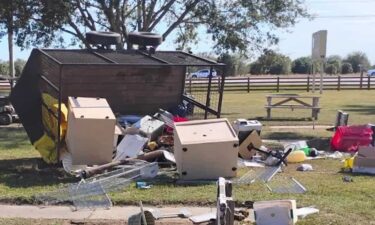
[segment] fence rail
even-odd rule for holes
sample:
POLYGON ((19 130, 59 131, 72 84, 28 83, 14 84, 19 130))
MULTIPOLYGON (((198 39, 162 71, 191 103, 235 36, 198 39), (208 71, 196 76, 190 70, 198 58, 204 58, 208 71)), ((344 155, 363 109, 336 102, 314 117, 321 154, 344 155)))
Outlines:
MULTIPOLYGON (((247 92, 256 91, 274 91, 278 92, 284 90, 302 91, 311 92, 314 86, 313 78, 309 76, 303 77, 289 77, 277 76, 275 77, 246 77, 226 78, 224 91, 243 91, 247 92)), ((363 76, 325 76, 323 79, 323 89, 326 90, 368 90, 375 89, 375 77, 363 76)), ((208 79, 186 79, 186 87, 191 90, 198 91, 206 91, 208 79)), ((218 90, 220 82, 220 78, 216 78, 212 80, 212 90, 218 90)), ((315 82, 315 90, 319 90, 320 82, 320 77, 317 75, 315 82)))

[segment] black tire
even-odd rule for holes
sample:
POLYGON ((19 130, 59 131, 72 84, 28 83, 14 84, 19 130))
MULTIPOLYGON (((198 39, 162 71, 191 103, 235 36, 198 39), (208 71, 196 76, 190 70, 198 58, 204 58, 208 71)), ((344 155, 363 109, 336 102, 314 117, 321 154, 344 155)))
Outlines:
POLYGON ((0 114, 0 125, 10 125, 12 122, 12 116, 9 114, 0 114))
POLYGON ((121 35, 117 33, 113 32, 108 32, 94 31, 90 31, 86 33, 86 39, 90 44, 97 45, 115 45, 121 43, 121 35))
POLYGON ((193 75, 192 78, 197 78, 197 76, 195 75, 193 75))
POLYGON ((161 36, 155 33, 147 32, 132 32, 128 34, 128 42, 131 44, 136 44, 140 46, 153 46, 155 47, 161 44, 163 39, 162 38, 161 36))

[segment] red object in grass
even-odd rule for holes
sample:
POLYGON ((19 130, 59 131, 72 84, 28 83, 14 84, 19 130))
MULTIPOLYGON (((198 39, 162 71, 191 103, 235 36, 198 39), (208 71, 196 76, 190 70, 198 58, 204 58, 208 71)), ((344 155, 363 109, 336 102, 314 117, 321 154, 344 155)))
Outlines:
POLYGON ((331 147, 332 150, 346 152, 354 152, 358 151, 358 147, 361 146, 368 146, 371 144, 372 140, 372 136, 373 132, 371 128, 370 128, 365 125, 361 125, 363 126, 339 126, 333 136, 330 143, 331 147))

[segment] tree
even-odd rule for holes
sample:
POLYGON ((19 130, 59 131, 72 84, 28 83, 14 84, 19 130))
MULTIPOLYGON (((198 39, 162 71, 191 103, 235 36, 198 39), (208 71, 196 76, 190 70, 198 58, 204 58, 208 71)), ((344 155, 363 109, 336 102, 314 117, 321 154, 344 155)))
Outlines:
POLYGON ((8 38, 9 62, 8 71, 10 76, 14 77, 15 73, 14 69, 13 50, 13 43, 14 35, 18 36, 22 34, 28 25, 29 21, 33 14, 35 7, 35 2, 31 0, 0 0, 0 32, 0 38, 6 34, 7 34, 8 38))
POLYGON ((252 64, 250 71, 251 74, 289 74, 291 70, 291 62, 290 58, 284 55, 275 52, 271 50, 266 50, 256 61, 256 62, 252 64), (252 72, 257 72, 255 73, 252 72))
MULTIPOLYGON (((160 32, 165 39, 175 32, 177 45, 182 49, 186 49, 190 43, 198 40, 197 29, 203 30, 215 43, 214 49, 219 53, 230 51, 236 51, 245 52, 249 50, 259 49, 265 46, 277 43, 278 39, 275 32, 278 28, 284 29, 294 25, 300 17, 309 17, 302 1, 286 0, 262 1, 244 1, 240 0, 226 1, 202 0, 188 0, 184 1, 172 0, 139 0, 135 1, 119 0, 73 0, 69 1, 51 0, 40 0, 38 4, 40 16, 31 20, 30 33, 35 37, 48 33, 61 42, 65 41, 63 35, 59 35, 60 30, 73 36, 73 43, 78 42, 90 47, 85 38, 85 32, 91 30, 103 30, 121 33, 122 43, 117 48, 122 48, 127 39, 127 34, 132 31, 160 32), (267 25, 268 29, 263 28, 267 25)), ((28 38, 24 43, 40 44, 39 39, 32 40, 28 38)))
POLYGON ((291 70, 293 73, 304 74, 309 74, 310 72, 312 63, 311 62, 311 58, 309 57, 301 57, 296 59, 292 62, 292 66, 291 70))
POLYGON ((326 70, 325 72, 329 74, 336 74, 341 72, 342 58, 340 56, 336 55, 332 55, 327 58, 326 70), (331 68, 334 67, 335 69, 331 68), (327 71, 328 68, 328 73, 327 71))
POLYGON ((332 74, 336 74, 338 73, 338 69, 337 69, 336 65, 332 64, 328 64, 325 68, 325 73, 332 75, 332 74))
POLYGON ((344 59, 344 62, 350 63, 352 66, 354 74, 360 72, 360 68, 359 65, 360 65, 365 69, 369 68, 370 67, 370 63, 366 54, 362 52, 358 51, 350 54, 344 59))
POLYGON ((15 76, 18 77, 20 76, 26 63, 26 61, 22 59, 18 59, 14 62, 15 72, 15 76))
POLYGON ((341 71, 342 74, 346 74, 353 73, 353 69, 351 64, 346 62, 345 62, 342 64, 341 71))

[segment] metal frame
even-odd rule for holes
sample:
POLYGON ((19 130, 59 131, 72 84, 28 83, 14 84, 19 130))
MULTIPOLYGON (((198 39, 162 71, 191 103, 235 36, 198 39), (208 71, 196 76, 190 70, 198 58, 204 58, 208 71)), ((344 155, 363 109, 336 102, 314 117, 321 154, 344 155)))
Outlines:
MULTIPOLYGON (((204 110, 205 112, 204 119, 208 119, 208 112, 214 115, 218 118, 220 118, 222 103, 224 87, 225 80, 226 70, 225 64, 219 63, 206 59, 181 51, 157 51, 163 53, 180 53, 194 58, 202 61, 207 63, 205 64, 194 64, 188 63, 186 64, 170 63, 153 55, 151 55, 146 52, 139 50, 123 50, 126 51, 134 51, 139 54, 141 54, 153 60, 158 63, 153 64, 153 63, 140 64, 132 63, 119 63, 105 56, 94 50, 86 50, 109 63, 90 63, 89 65, 104 66, 112 66, 114 65, 119 66, 123 65, 124 66, 171 66, 185 67, 185 72, 187 67, 191 66, 202 67, 210 67, 209 81, 208 86, 206 100, 206 106, 190 98, 182 93, 182 99, 187 101, 204 110), (220 81, 218 109, 216 110, 210 108, 212 77, 212 72, 215 67, 223 67, 223 73, 220 81)), ((43 105, 58 121, 58 125, 56 149, 58 158, 59 158, 59 150, 61 146, 61 135, 60 131, 61 121, 61 115, 62 93, 61 86, 63 75, 63 69, 64 65, 69 66, 78 65, 88 65, 87 63, 63 63, 52 56, 47 52, 48 50, 59 51, 83 51, 81 50, 50 49, 39 49, 42 54, 58 64, 59 68, 59 76, 58 78, 59 82, 57 86, 52 82, 45 76, 41 73, 40 76, 41 80, 43 81, 57 93, 58 97, 58 111, 57 115, 50 110, 44 103, 43 105)), ((185 82, 186 76, 183 80, 184 84, 185 82)))

